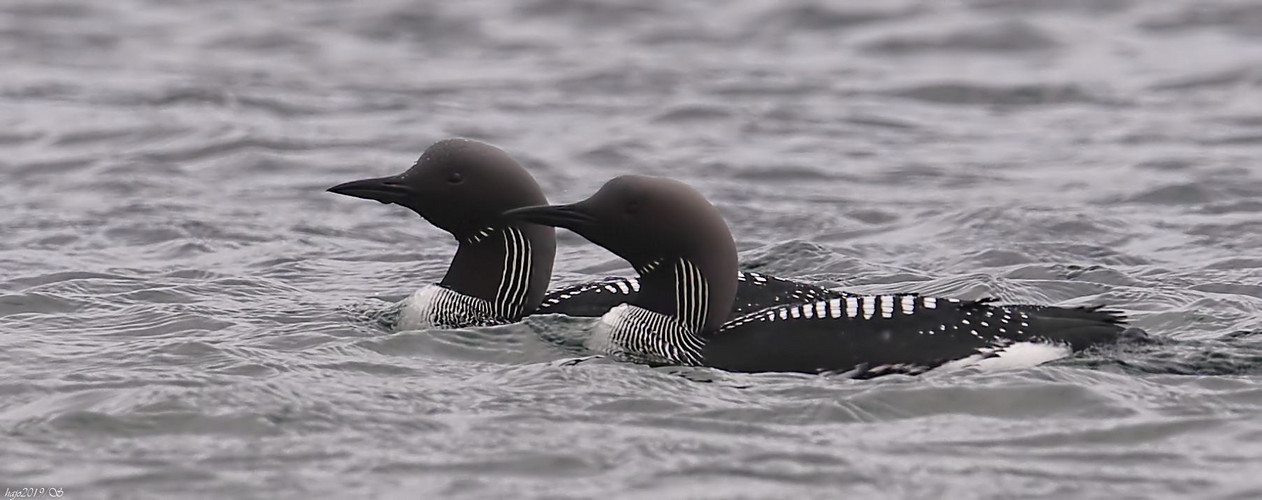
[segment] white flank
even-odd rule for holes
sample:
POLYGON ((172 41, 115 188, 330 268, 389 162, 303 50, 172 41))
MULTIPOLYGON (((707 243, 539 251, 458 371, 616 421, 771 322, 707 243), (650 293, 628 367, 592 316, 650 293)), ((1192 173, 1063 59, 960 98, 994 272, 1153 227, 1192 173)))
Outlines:
POLYGON ((1029 368, 1069 356, 1073 352, 1069 346, 1044 343, 1024 342, 1018 342, 998 351, 996 356, 986 357, 975 355, 949 362, 935 368, 933 372, 951 371, 969 368, 974 368, 984 371, 993 371, 1029 368))

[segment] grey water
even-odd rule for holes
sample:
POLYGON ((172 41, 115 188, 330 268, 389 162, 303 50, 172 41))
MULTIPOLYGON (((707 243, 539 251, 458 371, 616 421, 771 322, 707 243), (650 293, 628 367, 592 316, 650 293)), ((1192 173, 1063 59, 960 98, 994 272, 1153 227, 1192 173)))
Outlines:
MULTIPOLYGON (((4 0, 0 16, 0 489, 54 488, 67 498, 1262 498, 1262 2, 1184 0, 713 1, 617 0, 328 1, 4 0), (555 203, 577 201, 617 174, 640 173, 681 178, 712 198, 734 230, 744 268, 861 292, 913 291, 940 296, 1117 307, 1156 341, 1106 349, 1030 369, 874 379, 646 367, 592 357, 570 340, 584 322, 550 315, 491 329, 390 332, 372 320, 388 304, 441 277, 455 244, 406 210, 322 192, 336 182, 402 172, 433 140, 469 136, 499 145, 528 167, 555 203)), ((608 253, 562 230, 553 287, 632 270, 608 253)))

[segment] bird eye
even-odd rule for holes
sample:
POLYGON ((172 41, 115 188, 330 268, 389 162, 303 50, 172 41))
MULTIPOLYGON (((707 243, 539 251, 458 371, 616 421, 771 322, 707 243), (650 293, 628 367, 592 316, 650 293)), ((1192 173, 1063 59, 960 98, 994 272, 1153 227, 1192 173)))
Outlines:
POLYGON ((453 172, 449 174, 447 181, 451 184, 460 184, 463 180, 463 175, 459 172, 453 172))
POLYGON ((625 209, 626 214, 630 215, 634 215, 639 211, 640 205, 638 201, 631 201, 626 204, 625 209))

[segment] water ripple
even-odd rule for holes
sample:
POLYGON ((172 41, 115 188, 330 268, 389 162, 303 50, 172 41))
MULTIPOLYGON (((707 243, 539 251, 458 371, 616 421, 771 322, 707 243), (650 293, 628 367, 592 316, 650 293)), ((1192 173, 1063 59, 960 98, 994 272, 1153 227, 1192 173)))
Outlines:
MULTIPOLYGON (((1255 498, 1261 448, 1262 274, 1257 153, 1262 122, 1258 7, 1249 3, 1180 0, 1154 5, 1126 0, 903 2, 865 6, 812 0, 709 2, 534 0, 512 4, 487 0, 419 6, 413 1, 324 2, 16 0, 0 4, 1 106, 0 347, 11 359, 0 382, 0 474, 11 484, 63 487, 67 495, 193 497, 597 497, 642 497, 1255 498), (433 140, 461 134, 499 144, 531 171, 555 203, 580 200, 611 176, 632 172, 677 177, 696 186, 716 203, 735 233, 743 268, 860 292, 899 292, 1117 308, 1152 336, 1029 370, 1001 373, 964 372, 871 380, 632 365, 593 355, 582 344, 594 320, 541 315, 513 325, 445 331, 390 331, 392 304, 442 275, 456 243, 406 210, 325 194, 335 182, 401 172, 433 140)), ((621 260, 562 230, 554 284, 632 272, 621 260)))

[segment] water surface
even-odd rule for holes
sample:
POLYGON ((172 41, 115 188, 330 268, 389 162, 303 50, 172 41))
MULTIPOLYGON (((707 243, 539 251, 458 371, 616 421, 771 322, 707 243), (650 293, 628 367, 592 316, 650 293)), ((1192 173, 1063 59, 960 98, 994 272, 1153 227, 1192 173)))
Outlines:
MULTIPOLYGON (((438 2, 9 0, 0 10, 0 349, 8 359, 0 385, 0 487, 60 487, 68 497, 634 498, 1262 498, 1262 150, 1262 7, 1249 2, 972 0, 895 2, 556 0, 438 2), (577 201, 614 175, 631 172, 675 177, 695 185, 718 205, 737 236, 744 268, 859 291, 904 291, 1069 305, 1113 304, 1161 341, 1099 352, 1030 370, 855 381, 831 377, 643 367, 590 358, 571 341, 582 322, 550 316, 490 329, 389 333, 372 323, 373 313, 441 276, 455 242, 405 210, 323 193, 336 182, 403 171, 431 141, 465 135, 499 144, 526 165, 555 203, 577 201)), ((631 270, 610 254, 562 231, 554 287, 631 270)))

